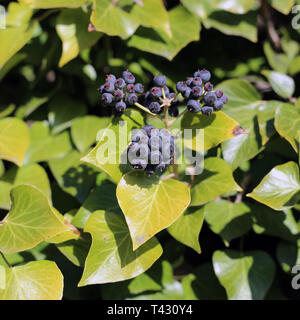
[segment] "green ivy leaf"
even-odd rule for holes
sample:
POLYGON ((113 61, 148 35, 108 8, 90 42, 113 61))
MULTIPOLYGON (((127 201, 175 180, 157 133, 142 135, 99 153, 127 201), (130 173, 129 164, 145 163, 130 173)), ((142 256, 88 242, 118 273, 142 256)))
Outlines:
POLYGON ((286 74, 288 70, 291 63, 291 58, 287 55, 283 53, 278 53, 274 51, 270 43, 271 42, 265 42, 264 45, 264 52, 269 64, 273 70, 274 70, 281 73, 286 74))
POLYGON ((130 232, 133 244, 133 250, 135 250, 144 243, 160 231, 168 227, 177 220, 188 206, 190 202, 190 189, 183 183, 179 181, 171 179, 165 180, 160 180, 156 177, 149 177, 143 172, 135 172, 133 171, 123 176, 117 187, 117 196, 119 204, 125 216, 130 232), (173 196, 175 191, 176 197, 173 196))
POLYGON ((291 10, 295 3, 295 0, 269 0, 271 6, 280 12, 287 15, 291 12, 291 10))
POLYGON ((89 232, 92 236, 92 244, 85 263, 83 274, 78 286, 83 286, 92 284, 112 282, 122 281, 133 278, 146 271, 162 254, 162 249, 158 241, 154 238, 135 251, 132 250, 132 243, 125 220, 122 215, 110 212, 100 211, 96 211, 90 217, 84 228, 84 232, 89 232))
POLYGON ((272 283, 275 273, 275 265, 271 257, 266 253, 262 251, 250 251, 243 254, 237 251, 231 250, 225 250, 223 251, 215 251, 213 255, 213 264, 215 272, 220 282, 226 291, 228 299, 233 300, 262 300, 267 292, 272 283))
POLYGON ((287 105, 282 102, 278 101, 267 101, 267 102, 263 104, 258 108, 258 112, 257 117, 259 127, 259 131, 262 138, 262 144, 266 144, 269 140, 276 132, 274 125, 275 115, 275 113, 276 109, 282 106, 287 105))
POLYGON ((0 56, 0 70, 8 62, 13 55, 17 53, 20 49, 24 47, 26 43, 30 40, 37 26, 37 22, 35 21, 30 22, 30 19, 33 12, 27 5, 11 2, 8 7, 8 11, 6 20, 7 28, 5 29, 0 29, 0 45, 1 49, 0 56), (15 41, 11 41, 12 38, 15 41))
POLYGON ((56 134, 62 131, 71 126, 75 119, 80 117, 86 114, 87 110, 85 104, 79 101, 73 100, 68 97, 69 96, 63 95, 57 95, 50 101, 48 109, 49 111, 48 116, 49 124, 51 125, 53 134, 56 134))
POLYGON ((196 176, 191 190, 191 206, 198 206, 215 199, 216 197, 221 195, 224 193, 232 191, 240 191, 241 189, 234 180, 231 169, 228 165, 223 159, 210 157, 204 160, 204 170, 201 174, 196 176))
POLYGON ((182 243, 190 247, 196 251, 196 252, 201 253, 201 250, 199 242, 199 235, 203 224, 204 218, 204 208, 188 208, 180 218, 167 229, 170 234, 177 240, 182 243))
POLYGON ((26 118, 41 106, 47 102, 48 102, 49 98, 49 96, 41 97, 31 96, 28 101, 24 104, 19 106, 18 107, 15 114, 18 118, 22 119, 26 118))
POLYGON ((295 88, 295 83, 293 79, 293 78, 279 72, 273 71, 264 70, 262 73, 267 78, 271 85, 273 89, 280 97, 285 98, 289 98, 294 94, 295 88))
POLYGON ((238 203, 234 203, 224 200, 218 200, 220 201, 211 202, 207 204, 204 208, 205 220, 212 231, 220 235, 223 240, 228 244, 232 240, 241 236, 246 233, 250 230, 252 226, 251 209, 247 205, 242 202, 238 203))
POLYGON ((281 210, 292 207, 299 201, 300 197, 300 186, 299 169, 298 165, 294 162, 290 162, 274 167, 263 179, 260 183, 251 193, 247 194, 247 196, 252 198, 276 210, 281 210))
POLYGON ((48 161, 50 159, 62 157, 70 151, 72 147, 69 135, 70 134, 66 131, 58 135, 51 135, 49 125, 46 121, 41 122, 37 121, 31 126, 30 131, 30 140, 31 142, 25 157, 24 161, 26 164, 36 162, 48 161))
POLYGON ((79 118, 74 121, 71 128, 71 136, 74 143, 78 150, 83 153, 96 142, 97 132, 101 129, 107 127, 109 123, 113 119, 106 117, 98 117, 91 115, 79 118))
POLYGON ((229 102, 224 106, 223 111, 241 124, 242 128, 248 131, 248 134, 242 134, 235 137, 222 143, 223 156, 225 160, 231 167, 234 170, 242 163, 252 158, 260 152, 262 145, 261 138, 259 134, 257 119, 257 115, 258 107, 262 104, 260 100, 261 96, 250 83, 244 80, 235 79, 225 81, 218 85, 217 88, 223 90, 229 99, 229 102))
POLYGON ((268 207, 258 204, 254 204, 256 205, 251 205, 253 222, 253 229, 255 233, 259 234, 263 234, 276 237, 293 242, 295 242, 299 236, 299 232, 298 228, 297 223, 291 211, 292 210, 275 211, 268 207))
POLYGON ((84 12, 81 8, 79 9, 71 9, 62 11, 59 15, 56 21, 56 29, 59 36, 62 41, 63 45, 63 51, 59 63, 60 68, 73 59, 76 58, 81 51, 95 45, 102 35, 101 33, 93 31, 89 32, 88 29, 90 19, 89 18, 89 14, 84 12))
POLYGON ((27 151, 30 141, 29 131, 27 125, 23 121, 16 118, 5 118, 0 121, 0 159, 4 159, 12 162, 19 166, 21 166, 23 163, 26 151, 27 151))
POLYGON ((73 150, 68 154, 63 157, 64 158, 54 159, 49 161, 49 165, 50 169, 59 185, 64 191, 77 198, 77 200, 81 203, 85 200, 89 193, 91 189, 95 184, 97 173, 94 169, 80 162, 81 154, 75 150, 73 150))
POLYGON ((0 207, 8 210, 10 207, 10 192, 13 187, 19 185, 24 184, 33 185, 46 195, 51 204, 51 190, 49 180, 46 172, 40 165, 36 164, 32 164, 30 165, 26 165, 20 168, 13 167, 7 171, 5 175, 0 182, 0 207))
POLYGON ((135 110, 131 109, 126 109, 125 113, 120 118, 116 118, 107 126, 106 130, 102 130, 96 139, 99 141, 95 148, 89 152, 86 156, 81 159, 81 161, 91 164, 102 170, 108 174, 113 182, 118 183, 124 173, 128 171, 129 167, 130 166, 120 163, 120 159, 127 155, 126 151, 129 142, 131 130, 142 127, 144 120, 141 114, 135 110), (102 158, 104 151, 108 149, 108 147, 111 152, 106 160, 102 158), (113 130, 114 138, 107 134, 109 130, 113 130), (119 126, 119 121, 121 122, 119 126))
POLYGON ((97 210, 101 210, 116 211, 120 211, 118 203, 116 196, 116 186, 113 184, 103 184, 93 189, 82 205, 77 212, 72 220, 72 224, 79 228, 83 229, 88 219, 93 212, 97 210))
POLYGON ((300 265, 300 241, 297 246, 297 244, 293 244, 289 242, 285 241, 280 241, 277 246, 276 251, 276 255, 277 259, 281 266, 281 267, 285 272, 290 273, 292 268, 296 265, 300 265))
POLYGON ((5 290, 0 288, 0 300, 59 300, 62 298, 63 290, 63 276, 55 262, 43 260, 45 261, 36 261, 28 263, 24 265, 6 269, 6 286, 5 290))
POLYGON ((0 266, 0 290, 5 290, 6 286, 6 271, 5 266, 4 268, 1 264, 0 266))
POLYGON ((296 152, 299 152, 299 141, 300 119, 300 113, 293 105, 289 104, 284 104, 276 110, 275 119, 275 127, 278 133, 290 143, 296 152))
POLYGON ((127 12, 122 8, 114 4, 109 0, 94 0, 94 8, 91 16, 91 20, 93 24, 97 30, 105 33, 111 36, 118 36, 123 39, 127 39, 129 37, 135 32, 139 25, 139 22, 135 16, 127 12))
POLYGON ((70 8, 74 8, 79 7, 83 5, 89 1, 90 0, 19 0, 20 3, 26 4, 30 5, 31 8, 38 9, 58 8, 61 7, 70 8))
POLYGON ((213 113, 208 117, 205 115, 200 114, 186 113, 182 119, 181 124, 181 129, 183 130, 188 129, 193 131, 191 137, 184 136, 184 140, 183 142, 186 147, 199 152, 210 149, 216 146, 222 142, 226 140, 230 139, 234 137, 238 134, 237 129, 239 128, 239 124, 233 119, 227 116, 224 112, 221 111, 213 113), (200 137, 203 133, 203 143, 197 143, 197 141, 201 141, 200 137), (197 132, 196 130, 200 130, 204 130, 204 134, 202 131, 197 132))
POLYGON ((162 0, 143 0, 143 6, 138 5, 134 5, 133 9, 131 13, 141 25, 145 27, 157 29, 162 29, 171 39, 172 35, 170 26, 168 12, 166 9, 162 0))
POLYGON ((58 234, 70 230, 54 209, 50 205, 48 200, 44 194, 34 187, 25 185, 20 185, 13 188, 11 192, 12 206, 10 211, 0 223, 0 250, 4 253, 10 253, 22 251, 32 248, 42 241, 58 234))
POLYGON ((174 36, 171 38, 164 32, 160 30, 153 30, 141 28, 132 36, 128 42, 128 46, 134 47, 140 50, 159 55, 171 60, 177 55, 179 51, 185 47, 190 42, 199 40, 200 28, 200 24, 197 18, 186 10, 184 7, 178 6, 169 11, 169 16, 171 31, 174 36))

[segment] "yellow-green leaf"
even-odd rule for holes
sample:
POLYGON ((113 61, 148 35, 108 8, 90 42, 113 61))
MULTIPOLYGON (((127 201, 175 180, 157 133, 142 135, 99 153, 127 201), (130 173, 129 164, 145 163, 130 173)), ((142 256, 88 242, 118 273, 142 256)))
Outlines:
POLYGON ((0 223, 0 250, 4 253, 12 253, 26 250, 32 248, 42 241, 69 230, 69 228, 59 216, 57 212, 51 207, 46 196, 34 187, 25 185, 20 185, 13 188, 11 192, 12 206, 10 211, 0 223))
POLYGON ((19 0, 20 3, 26 4, 35 9, 40 9, 57 8, 61 7, 72 8, 80 7, 81 6, 88 2, 90 0, 19 0))
POLYGON ((142 172, 131 172, 123 176, 117 187, 117 196, 119 204, 125 216, 126 221, 128 225, 133 243, 133 249, 136 249, 160 231, 168 227, 177 220, 188 206, 190 202, 190 189, 183 183, 179 181, 171 179, 165 180, 160 180, 156 177, 149 177, 142 172))
POLYGON ((41 260, 28 263, 24 265, 6 269, 6 289, 0 289, 0 300, 59 300, 62 298, 63 290, 63 275, 54 261, 41 260))
POLYGON ((20 166, 23 164, 24 157, 30 143, 29 130, 27 126, 23 121, 16 118, 5 118, 0 121, 0 158, 10 161, 20 166))
POLYGON ((181 126, 182 129, 188 129, 192 130, 191 138, 184 136, 184 145, 189 148, 199 152, 210 149, 216 146, 222 142, 229 139, 233 138, 239 134, 239 124, 233 119, 227 116, 224 112, 220 111, 214 113, 208 117, 206 115, 198 114, 186 113, 182 119, 181 126), (202 134, 200 130, 204 130, 204 144, 195 142, 201 141, 200 137, 202 134))
POLYGON ((133 252, 132 243, 125 220, 122 215, 110 212, 100 211, 96 211, 90 217, 85 226, 84 231, 89 232, 92 236, 92 244, 86 260, 83 274, 78 286, 83 286, 92 284, 114 282, 121 281, 133 278, 146 271, 162 254, 162 249, 156 238, 151 239, 137 250, 133 252))

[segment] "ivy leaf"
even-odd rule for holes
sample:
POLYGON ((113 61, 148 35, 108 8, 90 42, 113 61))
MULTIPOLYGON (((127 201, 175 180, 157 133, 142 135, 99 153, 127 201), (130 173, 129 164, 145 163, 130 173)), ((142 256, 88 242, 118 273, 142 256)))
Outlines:
POLYGON ((95 148, 89 152, 86 156, 81 159, 81 161, 91 164, 102 170, 108 174, 113 182, 118 183, 120 180, 123 174, 129 170, 129 166, 121 163, 121 160, 125 160, 124 155, 127 160, 127 154, 126 152, 129 141, 131 130, 142 127, 144 119, 140 113, 132 109, 126 109, 124 114, 119 118, 115 118, 107 127, 107 128, 99 132, 97 139, 99 141, 95 148), (108 151, 108 157, 104 160, 104 154, 108 151))
POLYGON ((290 104, 284 104, 276 110, 275 119, 275 127, 278 133, 288 141, 292 146, 297 153, 299 150, 299 137, 298 133, 300 129, 300 114, 298 110, 294 106, 290 104))
POLYGON ((215 0, 211 1, 212 6, 235 14, 244 14, 251 10, 254 6, 255 4, 255 0, 235 0, 231 1, 225 0, 215 0))
POLYGON ((46 260, 42 261, 36 261, 28 263, 27 264, 6 269, 6 286, 5 290, 0 288, 0 300, 59 300, 62 298, 63 290, 63 276, 55 262, 46 260))
POLYGON ((157 29, 162 29, 171 39, 172 35, 170 26, 168 12, 166 9, 162 0, 143 0, 143 6, 138 5, 134 5, 133 9, 131 13, 141 25, 145 27, 157 29))
POLYGON ((188 208, 180 218, 167 229, 170 234, 177 240, 182 243, 190 247, 196 251, 196 252, 201 253, 201 250, 199 242, 199 235, 203 224, 204 218, 204 208, 188 208))
POLYGON ((171 60, 177 55, 180 50, 186 46, 190 42, 199 40, 199 36, 201 27, 199 21, 194 15, 190 13, 182 6, 176 6, 175 8, 169 11, 169 18, 171 30, 174 36, 171 38, 164 32, 160 30, 153 30, 144 28, 140 28, 130 39, 127 44, 131 47, 134 47, 140 50, 159 55, 171 60))
POLYGON ((210 149, 216 146, 225 140, 230 139, 238 135, 239 124, 233 119, 227 116, 224 112, 221 111, 213 113, 208 117, 205 115, 200 114, 186 113, 182 119, 181 124, 181 130, 192 130, 192 134, 190 138, 190 136, 184 135, 184 146, 191 149, 199 152, 210 149), (197 142, 202 140, 201 138, 202 134, 204 144, 197 142), (200 131, 200 130, 204 130, 204 133, 200 131))
POLYGON ((271 257, 266 253, 262 251, 251 251, 247 252, 242 255, 239 251, 231 250, 225 250, 223 251, 215 251, 213 255, 213 264, 216 275, 226 291, 228 299, 233 300, 262 300, 267 292, 272 283, 275 273, 275 265, 271 257))
POLYGON ((31 38, 38 23, 35 21, 30 22, 30 19, 33 12, 27 5, 11 2, 9 5, 7 14, 6 23, 8 27, 4 29, 0 29, 0 45, 1 49, 0 56, 0 70, 9 61, 11 57, 19 51, 31 38), (12 38, 15 41, 11 41, 12 38))
POLYGON ((51 202, 51 190, 49 180, 47 174, 43 168, 37 164, 33 164, 31 165, 26 165, 20 168, 13 167, 7 171, 5 175, 0 182, 0 207, 8 210, 10 207, 10 192, 13 187, 19 185, 24 184, 33 185, 46 195, 49 201, 51 202))
POLYGON ((277 71, 281 73, 285 74, 288 72, 290 64, 291 64, 291 58, 286 55, 287 54, 282 53, 278 53, 274 51, 270 43, 266 41, 264 44, 264 52, 269 64, 273 70, 277 71))
POLYGON ((223 159, 210 157, 212 158, 207 158, 204 162, 204 170, 201 174, 196 176, 191 190, 191 206, 198 206, 214 199, 224 193, 232 191, 240 191, 241 189, 234 180, 231 169, 223 159))
POLYGON ((84 228, 85 224, 92 213, 97 210, 120 211, 116 195, 116 186, 113 184, 103 184, 93 189, 80 208, 77 212, 72 220, 72 224, 79 228, 84 228))
POLYGON ((0 266, 0 290, 5 290, 6 286, 6 271, 5 266, 4 268, 1 264, 0 266))
POLYGON ((224 200, 219 201, 211 202, 207 204, 204 208, 205 220, 208 224, 211 230, 217 234, 219 234, 224 241, 228 244, 232 240, 241 236, 250 230, 252 226, 251 209, 245 204, 243 202, 239 203, 234 203, 224 200))
POLYGON ((10 253, 22 251, 32 248, 42 241, 69 230, 62 220, 50 205, 48 200, 44 194, 34 187, 25 185, 20 185, 13 188, 11 192, 12 204, 11 210, 1 222, 0 225, 0 250, 4 253, 10 253))
POLYGON ((120 7, 114 4, 109 0, 94 0, 94 8, 91 17, 91 21, 97 30, 105 33, 111 36, 118 36, 124 39, 128 38, 135 32, 139 25, 139 22, 135 16, 127 12, 120 7))
POLYGON ((85 200, 89 193, 91 189, 95 184, 97 173, 94 169, 80 162, 81 154, 75 150, 73 150, 62 158, 54 159, 49 161, 49 165, 50 169, 59 185, 64 191, 77 198, 81 203, 85 200))
POLYGON ((295 84, 294 80, 290 77, 286 75, 279 72, 265 70, 262 72, 266 77, 270 83, 273 89, 280 97, 285 98, 289 98, 294 94, 295 88, 295 84))
POLYGON ((61 157, 68 153, 72 147, 69 135, 66 131, 58 135, 51 135, 49 125, 46 121, 41 122, 37 121, 31 126, 30 131, 30 140, 31 142, 25 157, 24 161, 26 164, 36 162, 48 161, 48 160, 61 157))
POLYGON ((257 204, 251 205, 253 222, 253 229, 255 233, 259 234, 263 234, 271 236, 280 238, 291 242, 295 242, 299 236, 299 232, 298 228, 297 223, 291 211, 292 210, 275 211, 270 208, 256 203, 257 204))
POLYGON ((69 96, 63 95, 56 95, 49 103, 49 108, 48 106, 49 111, 48 116, 49 124, 51 125, 53 134, 56 134, 62 131, 71 126, 74 120, 82 116, 87 112, 85 104, 79 101, 73 100, 68 97, 69 96))
POLYGON ((21 166, 23 163, 26 151, 27 151, 30 141, 29 131, 27 125, 23 121, 16 118, 5 118, 0 121, 0 159, 4 159, 12 162, 19 166, 21 166))
POLYGON ((101 33, 93 31, 89 32, 88 29, 90 19, 89 18, 89 14, 84 12, 81 8, 79 9, 71 9, 62 11, 59 15, 56 21, 56 29, 59 36, 62 41, 63 45, 63 51, 59 63, 60 68, 73 59, 76 58, 81 51, 95 45, 102 35, 101 33))
POLYGON ((281 210, 292 207, 299 201, 300 197, 300 186, 299 169, 298 165, 294 162, 290 162, 277 166, 270 171, 263 179, 260 183, 251 193, 247 194, 247 196, 252 198, 276 210, 281 210))
POLYGON ((242 134, 235 137, 222 143, 223 156, 225 160, 231 167, 234 170, 242 163, 252 158, 259 153, 262 147, 262 143, 258 128, 257 117, 258 107, 262 104, 260 100, 261 96, 250 83, 244 80, 235 79, 225 81, 218 85, 217 88, 223 90, 229 99, 229 102, 224 106, 223 111, 241 124, 242 128, 248 131, 248 134, 242 134))
POLYGON ((117 196, 119 204, 125 216, 126 221, 128 225, 133 244, 133 250, 135 250, 144 243, 160 231, 168 227, 177 220, 188 206, 190 202, 190 189, 183 183, 179 181, 171 179, 165 180, 160 180, 156 177, 147 177, 144 172, 135 172, 133 171, 123 176, 117 187, 117 196), (174 195, 176 192, 176 198, 174 195))
POLYGON ((271 6, 280 12, 286 15, 288 15, 291 11, 291 10, 295 3, 295 0, 269 0, 271 6))
POLYGON ((281 267, 285 272, 290 273, 292 268, 296 265, 300 265, 300 242, 297 244, 299 245, 295 244, 285 241, 280 241, 277 246, 276 251, 276 256, 279 263, 280 263, 281 267))
POLYGON ((60 7, 73 8, 79 7, 83 5, 89 1, 87 0, 19 0, 20 4, 21 3, 30 5, 31 8, 38 9, 58 8, 60 7))
POLYGON ((71 136, 74 143, 77 148, 80 152, 84 152, 92 145, 96 142, 96 137, 99 130, 104 128, 108 126, 108 125, 112 118, 104 117, 98 117, 91 115, 83 117, 79 118, 74 121, 71 127, 71 136))
MULTIPOLYGON (((276 109, 282 106, 287 105, 279 101, 267 101, 266 103, 261 105, 258 109, 258 114, 257 114, 259 129, 260 134, 262 138, 262 144, 266 144, 269 140, 276 132, 274 124, 275 114, 276 109)), ((300 119, 300 114, 299 117, 300 119)))
POLYGON ((85 263, 83 274, 78 286, 83 286, 92 284, 122 281, 133 278, 146 271, 162 254, 162 249, 158 241, 154 238, 135 251, 132 250, 132 243, 125 220, 122 215, 110 212, 100 211, 96 211, 90 217, 84 228, 84 232, 89 232, 92 236, 92 244, 85 263))

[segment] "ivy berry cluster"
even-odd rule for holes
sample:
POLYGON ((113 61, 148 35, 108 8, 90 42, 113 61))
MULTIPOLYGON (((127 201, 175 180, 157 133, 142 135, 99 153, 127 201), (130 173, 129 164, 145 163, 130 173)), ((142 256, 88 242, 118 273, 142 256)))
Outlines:
POLYGON ((180 92, 183 97, 187 102, 187 110, 193 113, 197 113, 201 111, 203 115, 204 114, 209 116, 213 111, 218 111, 223 108, 224 104, 228 102, 228 99, 224 93, 220 90, 214 90, 213 84, 209 81, 211 78, 211 74, 208 70, 202 69, 204 70, 199 70, 194 73, 193 77, 188 77, 186 81, 181 81, 177 82, 176 87, 177 91, 180 92))
POLYGON ((162 173, 173 161, 175 150, 175 137, 171 135, 169 131, 165 129, 157 129, 151 125, 147 125, 140 129, 134 130, 133 134, 132 132, 131 142, 128 148, 128 159, 133 169, 138 170, 143 170, 149 175, 156 173, 162 173))
POLYGON ((124 110, 129 106, 133 106, 140 99, 144 92, 144 86, 140 83, 135 83, 135 78, 133 74, 127 70, 123 72, 122 77, 117 79, 115 75, 111 74, 106 76, 106 81, 98 90, 101 94, 101 100, 102 104, 113 107, 113 113, 118 116, 123 114, 124 110))

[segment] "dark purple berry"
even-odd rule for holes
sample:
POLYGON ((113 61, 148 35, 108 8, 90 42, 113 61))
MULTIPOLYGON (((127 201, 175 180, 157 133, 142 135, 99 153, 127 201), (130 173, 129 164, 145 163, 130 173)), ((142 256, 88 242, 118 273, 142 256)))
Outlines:
POLYGON ((168 99, 173 99, 171 103, 174 104, 175 104, 179 101, 178 100, 176 93, 172 92, 174 93, 170 93, 168 96, 168 99))
POLYGON ((186 83, 182 81, 181 81, 176 84, 176 88, 178 92, 184 93, 187 87, 188 87, 186 83))
POLYGON ((189 86, 191 86, 194 78, 192 77, 188 77, 186 81, 186 84, 189 86))
POLYGON ((222 100, 221 99, 217 99, 217 100, 214 105, 214 109, 218 111, 222 109, 224 104, 222 100))
POLYGON ((224 103, 222 104, 226 104, 228 102, 228 98, 224 93, 223 96, 219 99, 224 103))
POLYGON ((201 70, 200 69, 199 74, 198 76, 205 82, 208 82, 209 81, 211 77, 211 73, 207 70, 203 69, 205 70, 201 70))
POLYGON ((188 99, 191 95, 192 91, 193 90, 189 87, 188 86, 183 94, 184 97, 188 99))
POLYGON ((127 70, 123 72, 123 79, 124 79, 126 83, 131 84, 133 84, 135 82, 135 78, 132 73, 127 70))
POLYGON ((189 111, 193 113, 197 113, 201 110, 201 106, 199 102, 199 101, 191 99, 187 103, 187 107, 188 111, 189 111))
POLYGON ((194 77, 192 81, 192 85, 195 86, 201 86, 202 84, 202 79, 199 77, 194 77))
POLYGON ((209 116, 213 111, 214 110, 213 107, 207 106, 203 106, 201 110, 202 114, 209 116))
POLYGON ((117 102, 115 107, 118 112, 123 112, 126 108, 126 104, 122 101, 118 102, 117 102))
POLYGON ((170 106, 168 109, 169 115, 172 117, 177 117, 179 113, 178 107, 176 106, 170 106))
POLYGON ((103 104, 108 104, 112 103, 113 99, 113 98, 112 94, 108 93, 103 93, 105 94, 102 94, 101 100, 103 104))
POLYGON ((217 97, 217 98, 221 98, 223 95, 223 91, 222 91, 218 89, 214 91, 216 92, 215 93, 217 97))
POLYGON ((116 77, 112 74, 110 74, 106 76, 106 81, 108 82, 112 82, 113 84, 116 80, 116 77))
POLYGON ((214 94, 216 93, 211 92, 207 93, 204 97, 204 101, 207 105, 212 106, 214 105, 217 99, 216 95, 214 94))
POLYGON ((152 113, 156 113, 157 114, 161 111, 161 107, 159 103, 157 102, 152 102, 151 104, 150 102, 149 109, 152 113))
POLYGON ((155 76, 153 80, 153 81, 156 86, 163 87, 166 85, 166 76, 162 75, 157 75, 159 76, 155 76))
POLYGON ((114 93, 114 96, 117 101, 119 101, 123 99, 124 95, 123 91, 118 89, 118 91, 117 89, 114 93))
POLYGON ((130 93, 134 93, 135 91, 135 85, 133 84, 128 84, 127 87, 127 91, 130 93))
POLYGON ((158 98, 162 96, 162 92, 161 88, 157 87, 154 87, 150 89, 150 91, 151 95, 155 98, 158 98))
POLYGON ((115 81, 115 87, 121 89, 123 89, 124 88, 126 84, 124 80, 125 79, 119 78, 115 81))
POLYGON ((136 85, 135 83, 135 92, 140 93, 138 94, 142 94, 144 91, 144 87, 141 83, 137 83, 136 85))
POLYGON ((204 88, 205 91, 209 92, 213 90, 213 86, 210 82, 206 82, 208 83, 205 83, 204 88))
POLYGON ((151 135, 151 131, 156 129, 155 128, 155 127, 151 125, 147 125, 143 127, 143 129, 150 138, 151 135))
POLYGON ((170 93, 170 91, 168 87, 166 86, 164 86, 163 89, 166 97, 168 97, 168 96, 170 93))
POLYGON ((104 93, 104 85, 102 85, 97 89, 100 93, 104 93))
POLYGON ((104 84, 104 91, 109 92, 113 92, 115 88, 113 83, 108 81, 104 84))
POLYGON ((134 105, 138 100, 138 98, 136 94, 132 93, 133 94, 129 94, 128 98, 127 96, 127 101, 130 105, 134 105))
POLYGON ((194 86, 192 89, 192 94, 194 98, 198 98, 202 96, 203 92, 202 87, 198 86, 194 86))

